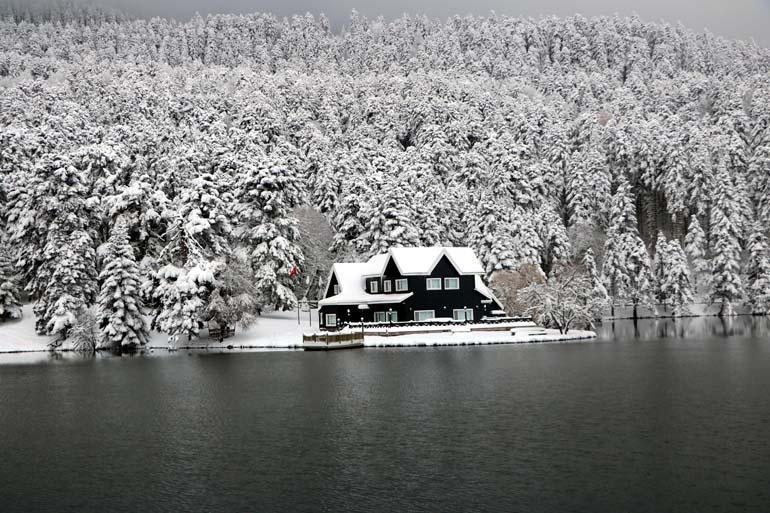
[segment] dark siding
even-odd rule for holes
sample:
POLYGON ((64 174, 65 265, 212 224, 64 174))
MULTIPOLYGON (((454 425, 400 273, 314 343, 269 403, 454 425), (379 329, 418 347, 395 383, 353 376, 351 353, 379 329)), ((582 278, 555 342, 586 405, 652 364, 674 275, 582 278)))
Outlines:
POLYGON ((324 297, 326 298, 330 297, 334 295, 334 286, 338 284, 337 279, 335 274, 332 274, 332 277, 328 286, 328 288, 324 297))

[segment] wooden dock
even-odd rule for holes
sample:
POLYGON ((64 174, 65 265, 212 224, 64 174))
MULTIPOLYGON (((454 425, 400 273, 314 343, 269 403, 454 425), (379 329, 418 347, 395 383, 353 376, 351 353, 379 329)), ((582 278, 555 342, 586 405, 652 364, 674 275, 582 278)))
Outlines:
POLYGON ((330 333, 303 335, 303 342, 302 346, 304 350, 328 350, 345 349, 360 348, 364 346, 364 335, 360 332, 336 333, 332 332, 330 333))

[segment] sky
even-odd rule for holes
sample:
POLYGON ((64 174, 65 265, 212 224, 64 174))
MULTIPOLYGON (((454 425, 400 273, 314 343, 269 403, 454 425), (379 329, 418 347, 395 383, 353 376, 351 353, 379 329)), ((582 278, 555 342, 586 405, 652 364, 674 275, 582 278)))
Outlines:
POLYGON ((345 24, 353 8, 370 18, 381 15, 390 20, 405 12, 426 14, 430 17, 443 19, 456 14, 486 15, 493 11, 502 14, 516 16, 570 15, 579 13, 585 16, 621 14, 626 15, 637 14, 645 20, 652 21, 664 20, 673 23, 680 21, 686 26, 696 31, 707 29, 715 34, 734 39, 754 40, 763 46, 770 47, 770 0, 386 0, 129 0, 96 0, 96 2, 115 7, 138 17, 164 16, 184 20, 189 19, 193 14, 269 12, 282 17, 294 14, 325 13, 336 27, 345 24))

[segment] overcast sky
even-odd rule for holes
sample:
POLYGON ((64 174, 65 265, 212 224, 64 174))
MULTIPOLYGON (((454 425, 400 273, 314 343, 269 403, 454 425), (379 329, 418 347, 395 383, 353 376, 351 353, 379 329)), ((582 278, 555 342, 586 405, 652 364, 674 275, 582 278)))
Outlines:
POLYGON ((131 0, 94 0, 113 6, 140 17, 163 16, 186 20, 197 11, 202 14, 222 12, 240 13, 251 12, 270 12, 279 16, 308 13, 325 13, 336 26, 344 25, 353 7, 368 17, 382 16, 393 18, 405 12, 420 13, 443 19, 455 14, 487 14, 493 10, 501 14, 517 16, 568 15, 578 13, 588 16, 604 14, 630 15, 635 12, 644 19, 652 21, 665 20, 673 23, 680 21, 690 28, 699 31, 707 28, 716 34, 735 39, 754 39, 763 46, 770 47, 770 0, 386 0, 131 0))

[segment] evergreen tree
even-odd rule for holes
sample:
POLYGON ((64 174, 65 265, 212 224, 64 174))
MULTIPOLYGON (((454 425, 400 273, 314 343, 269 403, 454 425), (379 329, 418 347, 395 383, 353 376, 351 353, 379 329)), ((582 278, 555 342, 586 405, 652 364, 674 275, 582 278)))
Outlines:
POLYGON ((11 319, 19 319, 22 315, 22 306, 19 299, 20 295, 20 289, 14 271, 13 264, 5 250, 0 249, 0 321, 11 319))
POLYGON ((720 167, 717 177, 720 185, 715 192, 715 198, 711 210, 711 229, 713 246, 711 266, 711 279, 709 285, 709 303, 720 302, 719 317, 735 315, 734 305, 743 295, 743 285, 740 274, 740 226, 736 223, 735 214, 737 207, 732 186, 723 163, 720 167))
POLYGON ((155 283, 152 289, 152 296, 156 307, 154 311, 151 325, 153 329, 160 331, 169 335, 169 344, 175 344, 185 335, 188 342, 197 337, 204 319, 210 295, 216 286, 214 271, 210 263, 203 261, 194 262, 190 260, 184 268, 180 268, 172 264, 168 264, 160 268, 155 275, 155 283))
POLYGON ((609 295, 601 277, 598 272, 595 261, 592 248, 588 248, 585 253, 582 262, 588 277, 588 284, 591 290, 588 301, 590 309, 594 319, 600 319, 605 308, 610 300, 609 295))
POLYGON ((689 313, 688 307, 693 301, 693 294, 689 269, 684 251, 677 239, 667 242, 667 247, 662 259, 664 266, 663 274, 658 279, 658 297, 660 302, 665 305, 671 305, 673 309, 673 316, 678 317, 689 313))
POLYGON ((692 215, 685 239, 685 252, 689 260, 693 273, 694 278, 693 283, 696 286, 707 281, 710 270, 710 265, 706 257, 706 236, 698 220, 697 215, 692 215))
POLYGON ((749 257, 747 263, 747 290, 749 298, 749 304, 754 314, 765 314, 770 313, 770 250, 768 247, 768 242, 762 226, 756 222, 748 241, 748 245, 749 257))
POLYGON ((251 249, 250 258, 260 302, 265 305, 272 305, 277 309, 290 309, 296 305, 296 298, 290 287, 293 273, 302 265, 303 257, 298 244, 299 234, 296 219, 290 211, 299 204, 300 192, 296 174, 280 160, 266 156, 255 166, 248 166, 238 178, 237 188, 238 202, 237 207, 242 227, 240 234, 241 242, 251 249))
POLYGON ((103 269, 99 277, 101 288, 98 300, 98 325, 101 332, 101 340, 100 347, 121 348, 133 348, 145 345, 148 339, 148 332, 144 317, 144 309, 140 293, 140 274, 128 236, 127 224, 124 218, 119 218, 114 227, 108 243, 102 256, 103 269))
POLYGON ((378 196, 371 202, 367 211, 367 216, 370 220, 366 230, 362 236, 363 246, 369 256, 387 252, 390 247, 409 246, 419 246, 420 242, 418 230, 414 223, 415 216, 412 202, 402 183, 398 182, 386 183, 378 196))

